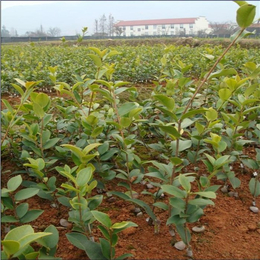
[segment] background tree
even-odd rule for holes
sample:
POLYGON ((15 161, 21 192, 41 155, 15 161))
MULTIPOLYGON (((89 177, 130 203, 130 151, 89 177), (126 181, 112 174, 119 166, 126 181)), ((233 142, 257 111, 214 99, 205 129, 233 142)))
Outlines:
POLYGON ((108 34, 109 36, 113 36, 114 32, 114 25, 115 21, 114 17, 110 14, 108 18, 108 34))
POLYGON ((207 29, 201 29, 203 30, 199 30, 197 33, 197 36, 200 37, 205 37, 207 35, 206 30, 207 29))
POLYGON ((209 34, 216 35, 217 35, 218 38, 221 35, 230 35, 234 33, 237 29, 237 25, 235 25, 231 22, 220 23, 214 22, 216 23, 210 23, 211 33, 209 34))
POLYGON ((12 28, 11 28, 10 32, 10 36, 13 37, 18 37, 18 34, 16 29, 12 28))
POLYGON ((103 14, 100 19, 99 22, 99 31, 103 37, 104 36, 107 34, 107 25, 106 23, 107 19, 105 15, 106 14, 103 14))
POLYGON ((94 34, 98 34, 99 32, 99 23, 97 19, 95 19, 94 30, 94 34))
POLYGON ((115 29, 114 30, 117 36, 121 36, 121 35, 123 32, 123 28, 121 27, 117 27, 119 26, 115 27, 115 29))
POLYGON ((10 37, 10 33, 9 32, 3 24, 1 31, 1 37, 10 37))
POLYGON ((61 33, 61 29, 57 27, 52 27, 54 28, 50 27, 48 31, 48 35, 53 36, 53 37, 60 36, 61 33))

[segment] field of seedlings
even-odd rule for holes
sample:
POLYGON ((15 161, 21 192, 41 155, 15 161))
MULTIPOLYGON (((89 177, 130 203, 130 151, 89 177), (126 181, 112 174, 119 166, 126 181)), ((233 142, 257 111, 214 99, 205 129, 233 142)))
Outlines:
POLYGON ((260 101, 260 48, 243 48, 236 42, 245 32, 245 27, 252 23, 250 14, 245 17, 243 12, 252 6, 241 1, 239 24, 242 30, 231 39, 228 47, 210 44, 194 46, 152 43, 146 45, 141 41, 133 47, 125 43, 115 46, 98 42, 71 45, 65 42, 51 46, 40 43, 1 46, 1 203, 2 259, 220 259, 260 259, 260 253, 260 101))

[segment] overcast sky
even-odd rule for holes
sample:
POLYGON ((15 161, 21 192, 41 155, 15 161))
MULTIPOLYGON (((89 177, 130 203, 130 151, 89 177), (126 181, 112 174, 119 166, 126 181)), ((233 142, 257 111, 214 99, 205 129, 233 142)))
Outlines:
MULTIPOLYGON (((135 20, 156 19, 179 18, 186 18, 204 16, 210 22, 218 22, 218 23, 230 21, 236 22, 236 12, 238 5, 231 0, 223 1, 141 1, 110 1, 105 1, 1 1, 1 26, 5 25, 8 30, 15 28, 20 36, 27 31, 33 31, 42 25, 46 29, 53 27, 59 27, 64 35, 74 35, 79 32, 85 26, 89 26, 89 34, 93 34, 95 19, 99 19, 104 14, 108 15, 112 14, 115 20, 135 20)), ((256 18, 260 18, 260 0, 256 1, 246 1, 257 6, 256 18)))

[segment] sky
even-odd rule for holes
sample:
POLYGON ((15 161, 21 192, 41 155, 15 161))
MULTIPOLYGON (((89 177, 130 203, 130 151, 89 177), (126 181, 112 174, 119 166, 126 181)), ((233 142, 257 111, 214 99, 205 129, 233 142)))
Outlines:
MULTIPOLYGON (((236 11, 239 6, 230 0, 222 1, 143 1, 110 1, 105 1, 1 1, 1 26, 5 25, 8 30, 15 28, 20 36, 27 31, 34 31, 42 25, 47 29, 51 27, 60 27, 62 35, 74 35, 81 32, 81 28, 88 26, 90 36, 94 31, 94 23, 95 19, 99 19, 103 14, 107 15, 112 14, 116 20, 137 20, 154 19, 177 18, 184 18, 205 16, 209 22, 236 22, 236 11)), ((246 1, 257 6, 256 17, 260 19, 260 0, 256 1, 246 1)))
POLYGON ((50 4, 55 1, 53 1, 1 1, 1 9, 3 10, 9 7, 18 6, 24 5, 22 6, 24 6, 43 4, 43 2, 45 3, 49 3, 50 4))

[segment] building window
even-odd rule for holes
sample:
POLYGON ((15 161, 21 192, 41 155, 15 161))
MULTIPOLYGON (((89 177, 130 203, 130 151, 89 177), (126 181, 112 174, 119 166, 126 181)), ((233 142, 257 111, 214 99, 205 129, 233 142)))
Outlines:
POLYGON ((157 32, 155 31, 154 30, 153 35, 157 35, 157 32))
POLYGON ((162 25, 162 29, 165 29, 166 28, 165 25, 162 25))
POLYGON ((174 35, 174 31, 171 31, 171 35, 174 35))
POLYGON ((189 24, 189 28, 193 28, 193 24, 189 24))
POLYGON ((138 32, 142 31, 141 30, 141 28, 138 28, 138 32))
POLYGON ((153 25, 153 29, 157 29, 157 25, 153 25))
POLYGON ((124 32, 126 29, 126 27, 123 27, 124 32))
POLYGON ((183 28, 183 24, 180 24, 180 28, 183 28))
POLYGON ((130 30, 133 30, 133 26, 130 26, 130 30))
POLYGON ((145 25, 145 29, 148 29, 148 25, 145 25))
POLYGON ((131 32, 131 36, 134 36, 134 34, 135 33, 131 32))
POLYGON ((145 32, 145 35, 148 35, 148 32, 145 32))
POLYGON ((174 24, 171 24, 171 29, 174 29, 174 24))

